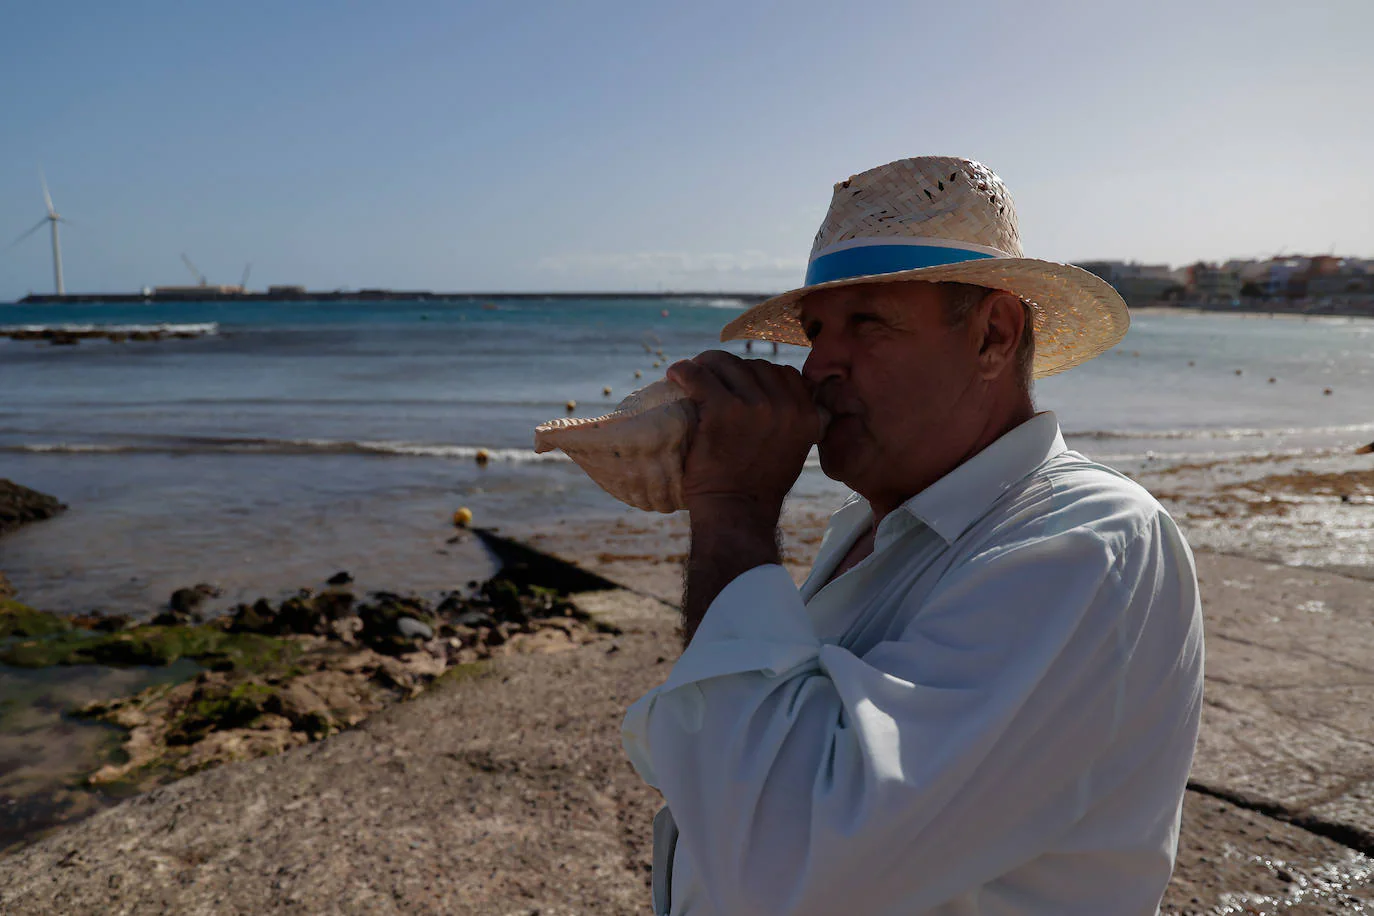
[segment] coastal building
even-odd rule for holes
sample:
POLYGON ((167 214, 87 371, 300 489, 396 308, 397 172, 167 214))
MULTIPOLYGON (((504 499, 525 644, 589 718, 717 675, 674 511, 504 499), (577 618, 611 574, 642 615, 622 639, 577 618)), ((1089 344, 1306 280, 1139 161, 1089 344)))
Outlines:
POLYGON ((1197 262, 1187 268, 1187 279, 1186 288, 1190 298, 1202 304, 1239 304, 1243 283, 1240 270, 1235 266, 1220 265, 1204 262, 1197 262))
POLYGON ((1267 296, 1273 298, 1302 298, 1306 292, 1306 284, 1310 267, 1310 259, 1302 256, 1271 257, 1266 263, 1267 271, 1264 281, 1264 288, 1267 296))
POLYGON ((1184 290, 1184 284, 1178 273, 1165 264, 1145 264, 1117 261, 1088 261, 1076 265, 1104 279, 1116 289, 1130 306, 1140 306, 1163 300, 1179 299, 1184 290))
POLYGON ((1354 258, 1334 258, 1323 256, 1314 260, 1306 282, 1306 296, 1315 299, 1367 295, 1374 292, 1374 278, 1369 271, 1369 262, 1354 258))

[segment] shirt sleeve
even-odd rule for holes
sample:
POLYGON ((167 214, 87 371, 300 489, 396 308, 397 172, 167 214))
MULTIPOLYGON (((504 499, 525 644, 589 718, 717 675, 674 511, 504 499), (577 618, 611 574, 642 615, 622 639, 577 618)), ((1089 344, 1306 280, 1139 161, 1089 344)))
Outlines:
POLYGON ((861 656, 817 638, 796 587, 781 566, 760 566, 738 577, 716 598, 667 681, 630 707, 623 729, 624 744, 639 774, 664 794, 703 888, 719 913, 847 913, 860 898, 867 913, 936 905, 1033 859, 1070 827, 1114 775, 1094 772, 1093 764, 1122 722, 1124 665, 1162 572, 1148 560, 1128 564, 1092 531, 1074 530, 996 550, 948 571, 932 594, 905 616, 907 629, 861 656))

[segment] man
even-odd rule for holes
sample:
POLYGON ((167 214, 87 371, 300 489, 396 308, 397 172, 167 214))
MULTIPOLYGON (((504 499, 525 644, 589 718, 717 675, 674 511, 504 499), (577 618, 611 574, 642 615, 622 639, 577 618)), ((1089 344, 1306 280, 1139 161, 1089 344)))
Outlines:
POLYGON ((1128 325, 1125 305, 1107 284, 1076 268, 1022 257, 1012 205, 1000 181, 978 162, 925 156, 889 164, 838 184, 802 287, 747 311, 721 334, 811 345, 803 372, 712 351, 669 370, 698 405, 699 423, 683 472, 692 536, 684 614, 688 645, 665 683, 634 704, 624 722, 625 747, 638 770, 667 800, 655 823, 654 909, 671 914, 1144 914, 1156 912, 1173 866, 1183 792, 1195 744, 1201 703, 1202 635, 1195 571, 1185 540, 1160 505, 1132 481, 1065 448, 1054 414, 1033 411, 1030 381, 1086 361, 1119 341, 1128 325), (855 491, 833 516, 808 581, 799 590, 779 564, 776 527, 784 498, 817 442, 823 470, 855 491))

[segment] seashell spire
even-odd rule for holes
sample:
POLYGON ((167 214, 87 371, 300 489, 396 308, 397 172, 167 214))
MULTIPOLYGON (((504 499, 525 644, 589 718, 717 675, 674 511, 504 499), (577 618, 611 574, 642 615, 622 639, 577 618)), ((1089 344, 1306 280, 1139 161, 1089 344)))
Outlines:
POLYGON ((538 426, 535 431, 535 451, 539 453, 561 449, 603 489, 623 502, 640 509, 670 513, 686 507, 682 489, 683 464, 696 420, 696 407, 681 387, 664 378, 630 394, 609 414, 594 418, 558 418, 538 426))

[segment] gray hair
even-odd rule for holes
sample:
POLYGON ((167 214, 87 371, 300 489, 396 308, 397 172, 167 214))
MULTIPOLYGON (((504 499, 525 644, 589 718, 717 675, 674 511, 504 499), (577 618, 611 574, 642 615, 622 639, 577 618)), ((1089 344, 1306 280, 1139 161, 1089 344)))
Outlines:
MULTIPOLYGON (((985 287, 964 283, 942 282, 937 284, 945 296, 946 318, 950 326, 961 326, 968 320, 973 310, 991 291, 985 287)), ((1027 300, 1021 299, 1025 320, 1021 338, 1018 343, 1015 355, 1015 364, 1022 388, 1027 392, 1031 391, 1035 350, 1033 328, 1033 311, 1027 300)))

